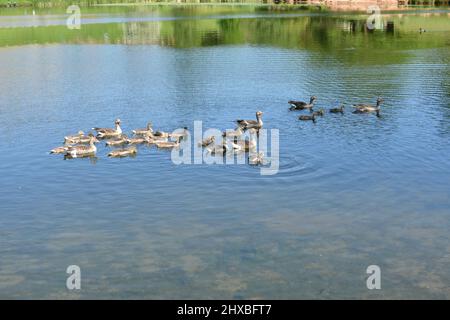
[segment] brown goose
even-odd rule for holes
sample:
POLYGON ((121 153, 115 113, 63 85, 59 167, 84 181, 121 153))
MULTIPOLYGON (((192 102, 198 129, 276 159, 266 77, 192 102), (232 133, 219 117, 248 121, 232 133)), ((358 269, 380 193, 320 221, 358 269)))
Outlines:
POLYGON ((94 143, 95 139, 95 135, 89 134, 90 139, 90 143, 87 147, 86 145, 68 146, 68 148, 65 155, 73 158, 89 156, 97 154, 96 153, 97 149, 94 143))
POLYGON ((134 145, 148 143, 152 143, 153 141, 153 139, 148 136, 145 135, 141 137, 137 137, 126 139, 126 143, 130 145, 134 145))
POLYGON ((132 133, 135 135, 149 135, 153 134, 152 123, 150 122, 148 122, 146 128, 144 128, 132 130, 132 133))
POLYGON ((182 139, 180 136, 175 142, 171 141, 157 141, 153 143, 159 148, 168 149, 175 148, 179 147, 180 143, 180 142, 182 139))
POLYGON ((122 134, 122 130, 120 126, 121 121, 119 120, 121 119, 116 119, 115 122, 115 129, 109 128, 100 128, 96 127, 91 129, 97 131, 97 137, 100 138, 104 139, 105 138, 111 138, 120 136, 122 134))
POLYGON ((292 111, 295 110, 306 110, 304 109, 312 110, 314 106, 314 104, 317 99, 317 97, 315 96, 311 96, 310 98, 310 102, 308 103, 301 101, 299 101, 291 100, 287 102, 292 106, 288 109, 292 111))
POLYGON ((381 104, 384 100, 380 97, 379 97, 376 102, 376 106, 371 105, 367 104, 361 104, 353 105, 353 106, 356 110, 352 112, 358 114, 366 113, 370 113, 375 112, 378 117, 380 117, 380 114, 381 104))
POLYGON ((344 105, 339 106, 341 107, 332 108, 328 111, 331 113, 339 113, 343 114, 344 112, 344 105))
POLYGON ((257 111, 256 114, 256 120, 236 120, 237 123, 239 127, 240 127, 244 130, 247 130, 252 128, 258 130, 262 128, 263 124, 262 118, 263 112, 259 111, 257 111))
POLYGON ((137 150, 136 147, 129 147, 131 148, 126 148, 122 149, 114 150, 109 153, 108 154, 109 157, 122 157, 133 156, 137 154, 137 150))
POLYGON ((315 111, 312 113, 316 116, 324 116, 325 114, 325 113, 324 109, 319 109, 321 110, 315 111))
POLYGON ((303 115, 299 116, 299 118, 297 119, 304 121, 313 121, 315 124, 316 119, 316 115, 314 113, 311 115, 303 115))
POLYGON ((106 146, 120 146, 126 144, 128 140, 128 138, 125 134, 121 134, 119 138, 112 140, 110 140, 106 142, 106 146))

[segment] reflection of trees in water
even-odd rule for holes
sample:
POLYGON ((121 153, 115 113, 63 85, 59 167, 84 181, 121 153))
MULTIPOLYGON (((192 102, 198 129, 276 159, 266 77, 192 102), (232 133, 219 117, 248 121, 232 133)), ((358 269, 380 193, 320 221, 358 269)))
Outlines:
POLYGON ((391 34, 378 29, 370 33, 365 26, 367 15, 335 16, 331 15, 284 17, 270 16, 270 18, 237 18, 215 19, 203 18, 168 20, 148 22, 138 22, 83 25, 82 29, 74 32, 63 26, 51 26, 31 28, 0 28, 0 46, 19 45, 34 43, 105 43, 105 34, 108 34, 108 42, 118 44, 155 44, 180 48, 186 48, 219 45, 235 45, 250 44, 290 48, 296 48, 322 52, 333 56, 345 62, 356 63, 390 63, 403 60, 406 54, 398 54, 399 50, 448 46, 448 18, 447 14, 403 15, 382 16, 385 22, 392 21, 396 27, 391 34), (427 27, 427 32, 422 35, 418 32, 420 27, 427 27))

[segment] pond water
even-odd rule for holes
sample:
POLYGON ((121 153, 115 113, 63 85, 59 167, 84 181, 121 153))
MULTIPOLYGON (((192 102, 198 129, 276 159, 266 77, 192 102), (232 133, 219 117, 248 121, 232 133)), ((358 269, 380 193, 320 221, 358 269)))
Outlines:
POLYGON ((47 9, 32 15, 30 9, 1 10, 0 19, 0 182, 0 298, 122 298, 325 299, 450 298, 450 187, 450 11, 390 12, 382 15, 382 23, 395 22, 392 33, 384 28, 369 33, 362 28, 368 15, 314 11, 272 12, 249 6, 124 6, 83 9, 81 30, 68 30, 65 10, 47 9), (118 117, 126 134, 152 120, 156 129, 170 131, 203 120, 203 128, 233 129, 235 118, 254 118, 255 111, 262 110, 265 129, 279 129, 280 159, 279 173, 269 176, 260 175, 260 168, 247 165, 174 165, 169 152, 141 145, 135 158, 111 159, 106 156, 109 149, 100 143, 97 159, 65 159, 47 152, 62 143, 63 136, 98 126, 110 128, 118 117), (311 95, 317 95, 317 107, 327 109, 343 102, 347 107, 343 115, 326 114, 315 123, 298 121, 296 116, 309 113, 288 110, 288 99, 308 100, 311 95), (378 95, 384 98, 380 116, 351 114, 351 103, 374 103, 378 95), (82 269, 82 290, 66 290, 66 267, 77 264, 82 269), (366 289, 366 267, 378 264, 382 273, 382 290, 366 289))

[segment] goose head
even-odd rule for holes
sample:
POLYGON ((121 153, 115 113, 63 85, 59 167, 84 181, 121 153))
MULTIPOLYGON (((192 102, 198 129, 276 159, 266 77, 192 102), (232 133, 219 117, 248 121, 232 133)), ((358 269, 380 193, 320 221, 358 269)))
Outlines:
POLYGON ((310 104, 311 104, 318 99, 317 98, 316 96, 311 96, 310 99, 310 104))
POLYGON ((262 118, 261 117, 263 114, 263 112, 261 111, 257 111, 256 113, 256 117, 258 118, 262 118))
POLYGON ((380 97, 378 97, 377 100, 377 105, 380 105, 383 101, 384 103, 384 99, 380 97))

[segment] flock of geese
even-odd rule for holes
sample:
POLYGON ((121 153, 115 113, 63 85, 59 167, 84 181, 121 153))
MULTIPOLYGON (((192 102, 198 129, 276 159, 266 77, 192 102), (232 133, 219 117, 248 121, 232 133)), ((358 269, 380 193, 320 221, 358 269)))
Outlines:
MULTIPOLYGON (((102 128, 96 127, 92 128, 97 134, 90 133, 86 136, 82 130, 77 134, 64 137, 64 145, 51 150, 50 154, 64 154, 65 158, 71 158, 94 157, 97 152, 96 144, 105 139, 107 147, 121 147, 108 152, 108 157, 120 157, 135 156, 137 152, 136 145, 144 144, 153 145, 161 149, 169 149, 178 148, 182 140, 189 135, 188 127, 184 127, 181 131, 177 130, 171 133, 162 131, 153 131, 153 124, 149 122, 145 128, 133 130, 131 138, 122 132, 120 119, 115 119, 115 128, 102 128)), ((222 133, 222 141, 216 144, 216 136, 207 137, 199 143, 199 147, 205 148, 208 153, 215 155, 223 155, 229 152, 247 152, 249 164, 255 165, 264 164, 264 153, 256 152, 257 148, 256 136, 259 136, 259 130, 263 128, 262 111, 256 111, 256 120, 236 120, 237 127, 233 130, 227 130, 222 133), (244 137, 246 130, 251 134, 244 137)), ((312 95, 309 102, 289 100, 290 110, 308 110, 310 115, 299 115, 298 120, 316 122, 316 116, 324 116, 325 109, 314 111, 314 105, 317 97, 312 95)), ((353 113, 360 114, 375 113, 379 118, 382 98, 377 98, 376 105, 362 104, 352 105, 355 109, 353 113)), ((329 113, 344 113, 344 104, 339 107, 329 109, 329 113)))
MULTIPOLYGON (((309 103, 301 101, 295 101, 291 100, 287 102, 292 106, 288 109, 292 111, 297 110, 309 110, 311 114, 309 115, 300 115, 297 119, 304 121, 311 121, 316 122, 316 117, 320 116, 324 116, 326 110, 322 109, 317 110, 319 111, 314 111, 314 105, 317 98, 316 96, 311 96, 309 103)), ((356 114, 360 114, 375 113, 377 117, 380 117, 381 104, 384 100, 380 97, 376 101, 376 105, 364 104, 359 104, 353 105, 354 110, 353 113, 356 114)), ((339 113, 344 114, 344 106, 343 104, 338 107, 329 109, 329 113, 339 113)))
MULTIPOLYGON (((189 132, 187 127, 173 132, 154 131, 151 121, 147 124, 146 128, 132 130, 132 136, 130 137, 123 133, 120 119, 115 119, 115 128, 103 128, 95 127, 91 129, 98 134, 90 133, 86 135, 82 130, 77 134, 64 137, 64 145, 55 148, 50 151, 51 154, 63 154, 66 159, 90 157, 96 156, 97 150, 96 144, 103 140, 106 146, 114 148, 108 154, 109 157, 123 157, 134 156, 138 153, 136 146, 141 144, 154 145, 158 148, 163 149, 169 149, 178 148, 182 140, 188 136, 189 132)), ((228 130, 222 133, 222 142, 217 145, 215 136, 210 136, 199 143, 199 147, 205 148, 207 152, 213 155, 223 155, 228 152, 249 152, 248 158, 249 164, 257 165, 264 163, 262 152, 256 153, 257 144, 255 136, 262 127, 262 112, 257 112, 257 120, 237 120, 238 125, 235 130, 228 130), (250 133, 250 139, 239 139, 247 129, 250 133)))

